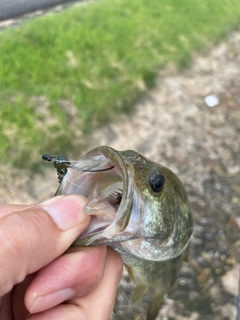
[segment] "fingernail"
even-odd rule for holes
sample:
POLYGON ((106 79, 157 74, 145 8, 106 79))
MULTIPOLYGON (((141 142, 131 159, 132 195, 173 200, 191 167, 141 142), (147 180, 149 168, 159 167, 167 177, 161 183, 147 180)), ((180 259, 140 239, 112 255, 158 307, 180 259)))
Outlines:
POLYGON ((75 293, 72 289, 68 288, 67 289, 63 289, 59 291, 54 292, 41 297, 39 297, 35 300, 33 301, 32 306, 29 311, 32 313, 35 313, 40 312, 53 307, 60 304, 61 303, 72 298, 73 297, 75 293))
POLYGON ((68 196, 59 196, 42 203, 40 206, 49 214, 57 225, 59 229, 64 230, 68 230, 74 227, 80 223, 87 219, 85 214, 82 214, 83 208, 86 204, 86 198, 75 195, 70 195, 68 196))

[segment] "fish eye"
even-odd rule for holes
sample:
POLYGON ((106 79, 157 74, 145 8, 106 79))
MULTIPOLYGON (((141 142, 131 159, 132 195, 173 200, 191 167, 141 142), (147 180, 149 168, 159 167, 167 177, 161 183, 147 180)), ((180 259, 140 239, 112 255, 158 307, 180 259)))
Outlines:
POLYGON ((160 172, 155 169, 155 170, 151 172, 151 174, 149 178, 149 182, 152 190, 155 192, 160 192, 162 190, 164 183, 164 177, 160 172))

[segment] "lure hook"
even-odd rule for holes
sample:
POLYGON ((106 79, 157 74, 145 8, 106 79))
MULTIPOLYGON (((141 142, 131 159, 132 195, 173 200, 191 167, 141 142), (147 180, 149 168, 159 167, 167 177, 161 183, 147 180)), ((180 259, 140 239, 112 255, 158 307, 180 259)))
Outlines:
POLYGON ((107 168, 101 169, 85 169, 77 167, 71 164, 71 163, 68 158, 67 158, 63 156, 59 156, 46 154, 42 154, 42 159, 49 162, 53 161, 53 164, 57 171, 58 179, 59 183, 61 183, 63 179, 67 172, 67 168, 71 168, 78 171, 85 172, 101 172, 110 170, 115 167, 113 165, 107 168))

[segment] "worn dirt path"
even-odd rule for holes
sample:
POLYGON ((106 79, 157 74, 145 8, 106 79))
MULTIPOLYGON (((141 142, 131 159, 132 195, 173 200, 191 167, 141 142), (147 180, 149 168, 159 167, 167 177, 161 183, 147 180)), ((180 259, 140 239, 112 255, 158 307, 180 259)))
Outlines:
MULTIPOLYGON (((109 145, 119 150, 133 149, 158 162, 169 167, 179 176, 187 190, 195 221, 194 233, 191 242, 190 262, 184 265, 181 272, 178 289, 170 295, 167 294, 158 319, 210 319, 236 319, 239 269, 240 227, 240 62, 240 31, 235 31, 205 56, 195 56, 191 67, 180 73, 170 67, 160 72, 155 89, 147 94, 144 100, 139 103, 131 117, 119 116, 117 121, 95 132, 89 144, 89 149, 101 145, 109 145), (217 95, 219 104, 211 108, 206 105, 204 98, 209 95, 217 95)), ((3 167, 2 171, 0 193, 1 202, 30 203, 48 198, 54 191, 57 185, 55 171, 49 167, 43 175, 34 175, 26 171, 15 170, 3 167)), ((126 276, 121 284, 115 310, 115 320, 130 319, 140 320, 145 319, 146 298, 140 305, 130 306, 129 299, 132 287, 126 276)))

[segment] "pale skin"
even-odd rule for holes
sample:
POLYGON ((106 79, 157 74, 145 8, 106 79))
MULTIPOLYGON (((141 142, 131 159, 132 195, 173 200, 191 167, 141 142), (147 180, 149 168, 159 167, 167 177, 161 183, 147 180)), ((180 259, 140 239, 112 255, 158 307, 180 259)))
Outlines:
POLYGON ((114 304, 117 289, 122 273, 122 261, 120 256, 113 250, 104 246, 98 247, 70 247, 77 236, 84 232, 90 221, 90 217, 82 212, 87 200, 79 195, 57 196, 46 202, 31 206, 11 205, 0 205, 0 319, 11 320, 71 320, 105 320, 110 319, 114 304))

